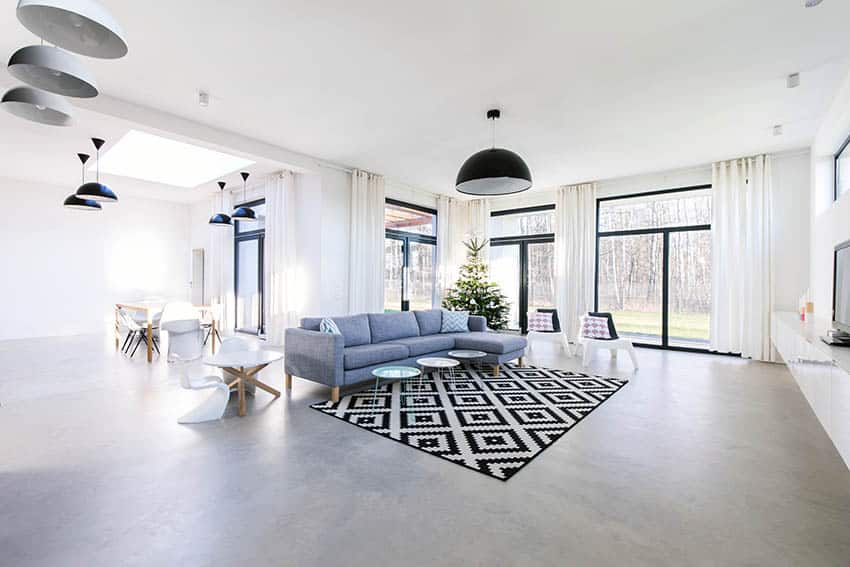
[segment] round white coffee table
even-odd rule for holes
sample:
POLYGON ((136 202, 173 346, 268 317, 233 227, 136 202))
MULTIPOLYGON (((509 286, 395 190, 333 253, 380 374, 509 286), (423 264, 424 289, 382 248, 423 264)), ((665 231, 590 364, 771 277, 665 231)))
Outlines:
POLYGON ((448 356, 463 362, 466 368, 471 368, 474 363, 486 357, 487 353, 483 351, 475 350, 455 350, 447 352, 448 356))
POLYGON ((439 376, 441 372, 449 371, 451 382, 454 383, 455 379, 455 374, 454 369, 461 364, 458 360, 452 358, 434 357, 425 357, 416 360, 416 362, 423 368, 423 375, 427 369, 436 370, 439 376))
POLYGON ((390 380, 407 379, 418 377, 421 379, 421 373, 419 369, 411 367, 401 366, 389 366, 385 367, 380 367, 373 370, 372 374, 375 378, 375 385, 372 400, 370 404, 374 412, 376 405, 378 388, 380 379, 390 380))

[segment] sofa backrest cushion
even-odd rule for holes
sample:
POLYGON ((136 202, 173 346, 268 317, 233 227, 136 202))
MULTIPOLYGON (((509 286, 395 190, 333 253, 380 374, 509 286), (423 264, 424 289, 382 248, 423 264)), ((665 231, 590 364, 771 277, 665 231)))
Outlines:
POLYGON ((418 322, 413 312, 402 312, 371 314, 368 315, 372 343, 379 343, 395 339, 419 336, 420 335, 418 322))
MULTIPOLYGON (((370 330, 369 317, 365 314, 359 314, 347 316, 336 316, 329 318, 334 321, 343 337, 345 347, 357 346, 371 343, 372 339, 370 330)), ((307 330, 319 331, 322 317, 308 317, 301 320, 301 327, 307 330)))
POLYGON ((430 310, 421 310, 413 312, 416 318, 419 328, 419 334, 422 336, 441 333, 442 319, 442 311, 439 309, 432 309, 430 310))

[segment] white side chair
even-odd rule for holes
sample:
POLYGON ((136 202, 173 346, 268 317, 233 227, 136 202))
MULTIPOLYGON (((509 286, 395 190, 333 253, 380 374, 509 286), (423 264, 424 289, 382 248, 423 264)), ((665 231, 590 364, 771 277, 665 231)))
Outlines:
POLYGON ((616 361, 618 350, 627 350, 633 364, 634 370, 638 370, 639 366, 636 352, 631 340, 619 337, 610 314, 599 314, 605 316, 608 320, 608 324, 611 335, 618 338, 604 339, 589 337, 584 335, 583 325, 580 325, 578 333, 578 343, 582 345, 583 349, 583 356, 582 363, 585 368, 591 363, 594 352, 598 350, 609 350, 611 354, 611 358, 616 361))
POLYGON ((168 344, 167 361, 173 361, 179 359, 184 361, 197 360, 203 355, 203 334, 198 310, 188 302, 173 302, 166 305, 163 311, 160 323, 160 328, 168 333, 168 344))
POLYGON ((202 363, 183 362, 184 366, 181 376, 181 384, 185 389, 198 390, 211 389, 212 393, 200 404, 178 419, 178 423, 183 424, 199 423, 221 419, 226 409, 230 394, 230 390, 220 376, 205 373, 202 363))
MULTIPOLYGON (((552 313, 553 331, 545 331, 529 330, 527 333, 527 352, 531 353, 535 343, 544 342, 549 342, 559 344, 564 352, 571 358, 574 354, 566 334, 561 327, 556 309, 540 309, 536 312, 552 313)), ((532 312, 527 315, 531 316, 532 312)))

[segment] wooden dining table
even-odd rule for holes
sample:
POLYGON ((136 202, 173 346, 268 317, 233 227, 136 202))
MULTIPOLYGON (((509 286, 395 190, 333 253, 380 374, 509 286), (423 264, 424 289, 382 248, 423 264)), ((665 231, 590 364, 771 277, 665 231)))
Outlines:
MULTIPOLYGON (((120 309, 139 312, 144 312, 146 320, 147 358, 148 363, 151 363, 153 359, 153 317, 155 313, 161 312, 165 304, 160 302, 137 302, 133 303, 115 303, 115 325, 114 329, 115 335, 115 347, 117 351, 120 347, 120 309)), ((216 328, 217 322, 214 315, 215 306, 199 305, 193 306, 200 311, 208 311, 212 313, 211 323, 212 327, 210 336, 212 343, 211 342, 212 353, 215 354, 216 346, 216 328)))

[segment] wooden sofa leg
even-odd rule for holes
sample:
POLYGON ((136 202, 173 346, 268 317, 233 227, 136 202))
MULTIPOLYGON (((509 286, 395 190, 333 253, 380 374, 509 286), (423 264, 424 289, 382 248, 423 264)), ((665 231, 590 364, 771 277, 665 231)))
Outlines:
POLYGON ((286 372, 285 377, 285 389, 290 390, 292 389, 292 375, 286 372))
POLYGON ((340 398, 340 387, 333 387, 331 390, 331 400, 334 404, 335 403, 339 402, 340 398))
POLYGON ((498 377, 500 374, 500 366, 501 365, 497 364, 493 366, 492 372, 492 376, 494 377, 498 377))
POLYGON ((524 356, 522 356, 518 358, 518 362, 519 366, 524 366, 524 356))

